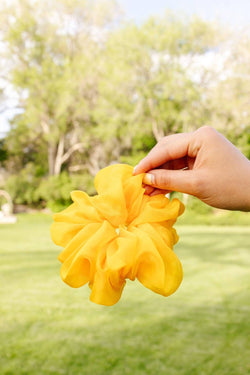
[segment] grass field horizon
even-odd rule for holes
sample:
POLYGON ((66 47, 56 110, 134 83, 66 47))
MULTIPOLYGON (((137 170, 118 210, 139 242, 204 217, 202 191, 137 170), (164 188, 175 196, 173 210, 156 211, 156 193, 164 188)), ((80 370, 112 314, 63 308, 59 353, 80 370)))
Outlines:
POLYGON ((127 283, 120 301, 112 307, 99 306, 90 302, 88 285, 78 289, 71 289, 61 281, 59 273, 60 267, 57 257, 61 249, 52 243, 49 231, 51 217, 45 214, 20 215, 17 224, 0 226, 0 336, 0 375, 50 375, 55 374, 82 375, 246 375, 250 370, 248 362, 249 346, 249 298, 250 230, 249 226, 193 226, 175 225, 180 238, 175 250, 182 263, 184 271, 184 279, 178 291, 173 295, 167 298, 157 295, 143 287, 138 281, 127 283))

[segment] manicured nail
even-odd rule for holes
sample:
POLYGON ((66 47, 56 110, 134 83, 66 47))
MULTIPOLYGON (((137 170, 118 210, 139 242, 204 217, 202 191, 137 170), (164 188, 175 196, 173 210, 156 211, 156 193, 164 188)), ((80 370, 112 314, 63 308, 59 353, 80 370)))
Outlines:
POLYGON ((155 181, 155 176, 153 174, 147 173, 146 173, 143 179, 143 183, 144 183, 148 185, 154 185, 155 181))

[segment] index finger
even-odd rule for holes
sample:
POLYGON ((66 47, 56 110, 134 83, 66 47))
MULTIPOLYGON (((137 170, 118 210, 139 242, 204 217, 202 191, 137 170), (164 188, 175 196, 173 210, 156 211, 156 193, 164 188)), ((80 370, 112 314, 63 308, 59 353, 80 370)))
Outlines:
POLYGON ((134 173, 135 175, 147 172, 160 166, 170 161, 182 158, 188 154, 188 149, 191 137, 191 133, 178 133, 180 134, 175 134, 162 138, 152 149, 145 158, 143 158, 135 168, 134 173))

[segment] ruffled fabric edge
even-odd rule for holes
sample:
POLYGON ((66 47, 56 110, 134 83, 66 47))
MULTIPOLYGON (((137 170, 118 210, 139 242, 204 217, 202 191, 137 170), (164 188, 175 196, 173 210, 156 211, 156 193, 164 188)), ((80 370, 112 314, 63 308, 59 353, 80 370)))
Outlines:
MULTIPOLYGON (((58 258, 62 262, 61 273, 61 278, 69 285, 76 288, 88 283, 91 290, 90 300, 96 303, 106 305, 112 305, 119 300, 127 279, 133 280, 137 279, 146 287, 164 296, 174 293, 181 283, 183 276, 181 263, 173 250, 173 245, 179 240, 173 225, 177 218, 184 210, 184 206, 177 198, 170 202, 164 195, 150 197, 143 195, 144 191, 141 185, 142 175, 135 185, 140 188, 140 204, 135 204, 136 196, 134 192, 136 186, 127 184, 126 199, 121 200, 126 204, 127 217, 130 217, 130 222, 125 224, 116 219, 111 223, 100 212, 96 206, 97 197, 89 197, 86 193, 78 191, 72 193, 73 204, 59 214, 55 214, 51 230, 52 238, 56 244, 65 247, 58 258), (127 207, 131 207, 129 213, 127 207)), ((111 201, 114 209, 117 203, 117 196, 107 194, 107 189, 102 187, 100 196, 111 201)), ((123 180, 123 187, 129 179, 133 179, 131 167, 125 166, 126 176, 123 180)), ((98 186, 101 184, 100 176, 97 175, 98 186)), ((119 187, 119 193, 123 192, 124 199, 124 190, 119 187)), ((102 177, 106 175, 102 172, 102 177)))

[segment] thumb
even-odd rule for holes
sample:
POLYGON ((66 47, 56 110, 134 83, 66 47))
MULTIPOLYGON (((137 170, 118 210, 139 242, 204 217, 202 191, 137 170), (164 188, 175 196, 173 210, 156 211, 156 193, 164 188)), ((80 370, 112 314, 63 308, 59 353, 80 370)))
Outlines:
POLYGON ((161 190, 177 191, 193 195, 195 195, 197 189, 196 188, 197 184, 196 183, 196 173, 192 170, 175 170, 155 169, 144 175, 143 182, 145 184, 161 190))

